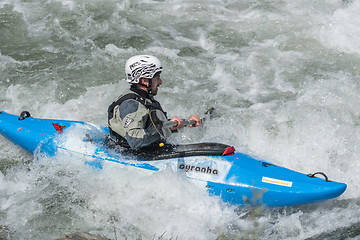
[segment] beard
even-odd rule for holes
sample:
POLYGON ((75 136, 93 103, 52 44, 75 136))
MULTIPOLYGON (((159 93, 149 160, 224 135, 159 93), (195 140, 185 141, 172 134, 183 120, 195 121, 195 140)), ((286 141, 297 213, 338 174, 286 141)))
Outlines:
POLYGON ((153 86, 152 91, 152 95, 155 95, 153 96, 157 95, 158 89, 158 87, 156 87, 154 88, 153 86))

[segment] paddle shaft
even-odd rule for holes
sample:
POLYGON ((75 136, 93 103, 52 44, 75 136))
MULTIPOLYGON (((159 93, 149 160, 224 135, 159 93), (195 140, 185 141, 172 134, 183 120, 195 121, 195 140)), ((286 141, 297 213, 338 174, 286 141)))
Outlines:
MULTIPOLYGON (((193 120, 189 120, 183 119, 183 126, 190 126, 195 124, 196 122, 193 120)), ((168 127, 177 126, 177 123, 174 121, 168 121, 164 126, 168 127)), ((211 119, 211 116, 215 109, 214 107, 210 107, 205 113, 205 115, 209 115, 211 119)), ((201 122, 204 122, 206 118, 204 116, 201 120, 201 122)))
MULTIPOLYGON (((186 126, 184 127, 194 125, 196 122, 193 120, 187 120, 183 119, 183 126, 186 126)), ((177 126, 177 122, 173 121, 168 121, 166 125, 170 127, 175 126, 177 126)))
MULTIPOLYGON (((163 138, 168 138, 172 133, 170 130, 171 127, 176 126, 177 126, 177 122, 175 121, 163 121, 162 125, 160 130, 157 129, 157 130, 163 138)), ((193 120, 189 120, 183 119, 183 126, 190 126, 195 124, 197 123, 193 120)), ((210 107, 205 113, 205 115, 211 116, 215 109, 216 108, 210 107)), ((202 123, 206 118, 205 117, 201 119, 202 123)), ((156 124, 153 123, 156 129, 156 124)))

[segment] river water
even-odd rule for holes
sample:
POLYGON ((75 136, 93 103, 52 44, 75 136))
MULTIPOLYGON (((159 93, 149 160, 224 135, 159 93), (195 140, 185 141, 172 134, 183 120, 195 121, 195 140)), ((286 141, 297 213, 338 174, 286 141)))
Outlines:
POLYGON ((231 1, 225 0, 199 1, 177 0, 0 0, 0 109, 15 114, 27 109, 34 117, 80 120, 106 126, 108 105, 129 87, 124 80, 124 63, 130 56, 140 54, 153 54, 163 62, 162 84, 157 97, 170 116, 177 115, 184 118, 194 113, 202 115, 207 108, 215 106, 218 117, 208 121, 198 129, 185 129, 170 139, 175 142, 220 142, 232 145, 239 151, 261 158, 272 163, 305 173, 324 171, 331 179, 349 184, 346 192, 339 198, 320 203, 294 207, 268 209, 241 208, 224 204, 216 197, 210 197, 185 179, 170 171, 144 176, 130 170, 116 171, 108 167, 99 173, 75 160, 59 157, 56 161, 32 156, 0 136, 0 222, 3 239, 51 239, 75 232, 88 232, 116 239, 360 239, 360 177, 358 173, 360 150, 360 31, 360 2, 351 0, 303 1, 231 1))

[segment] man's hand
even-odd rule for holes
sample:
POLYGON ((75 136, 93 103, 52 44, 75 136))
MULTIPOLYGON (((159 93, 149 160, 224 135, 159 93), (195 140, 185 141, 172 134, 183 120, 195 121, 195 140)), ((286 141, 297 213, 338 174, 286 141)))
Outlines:
POLYGON ((199 116, 195 114, 193 115, 189 118, 186 120, 195 121, 195 124, 187 126, 190 127, 197 127, 201 124, 201 120, 199 116))
MULTIPOLYGON (((175 126, 173 126, 169 129, 171 130, 175 130, 180 129, 184 127, 183 122, 183 120, 176 116, 174 116, 170 121, 176 122, 178 124, 175 126)), ((197 127, 201 124, 201 120, 199 116, 195 114, 186 120, 188 120, 196 122, 192 125, 188 125, 188 127, 197 127)))
POLYGON ((178 124, 175 126, 170 127, 170 130, 176 130, 184 127, 183 124, 183 120, 176 116, 174 116, 170 121, 176 122, 178 124))

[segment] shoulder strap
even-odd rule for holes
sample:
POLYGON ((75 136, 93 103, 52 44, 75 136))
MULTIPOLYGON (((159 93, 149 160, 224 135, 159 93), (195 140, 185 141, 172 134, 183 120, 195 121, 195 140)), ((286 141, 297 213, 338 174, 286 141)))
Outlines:
POLYGON ((108 121, 113 118, 113 111, 116 106, 119 105, 123 102, 127 100, 132 99, 140 102, 141 103, 145 105, 145 99, 141 98, 138 94, 134 93, 128 93, 121 97, 117 100, 112 103, 108 108, 108 121))
POLYGON ((162 111, 165 115, 166 116, 167 115, 165 111, 162 108, 160 104, 160 103, 153 99, 154 100, 151 100, 144 98, 137 94, 133 92, 131 92, 122 96, 111 104, 108 109, 108 121, 113 118, 114 113, 113 112, 114 108, 119 105, 123 102, 127 100, 132 99, 137 101, 144 105, 146 108, 151 110, 154 109, 158 109, 162 111))

